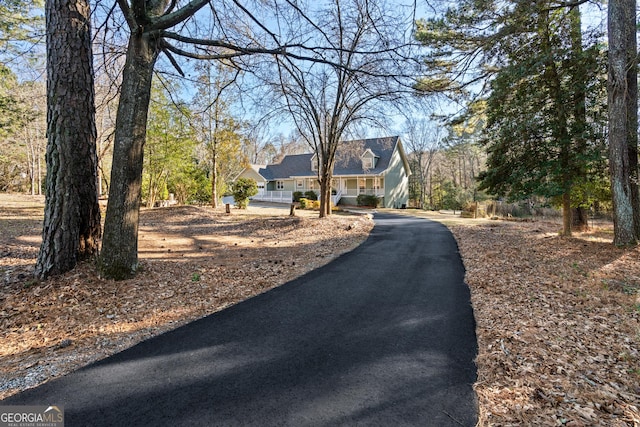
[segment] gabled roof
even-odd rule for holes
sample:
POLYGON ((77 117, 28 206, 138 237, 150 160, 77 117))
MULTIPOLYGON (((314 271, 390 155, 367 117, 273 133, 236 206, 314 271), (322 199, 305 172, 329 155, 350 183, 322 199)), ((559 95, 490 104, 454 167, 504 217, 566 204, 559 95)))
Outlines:
POLYGON ((280 163, 268 165, 258 170, 259 174, 269 181, 289 178, 293 176, 304 176, 316 174, 311 169, 311 159, 314 154, 301 154, 297 155, 289 155, 284 157, 280 163))
POLYGON ((374 156, 378 158, 375 167, 366 171, 368 174, 377 175, 383 173, 389 166, 394 151, 400 139, 397 135, 393 137, 377 138, 344 142, 339 148, 336 153, 336 162, 333 175, 363 175, 362 160, 363 153, 370 151, 374 156))
MULTIPOLYGON (((376 175, 383 173, 389 166, 394 151, 400 140, 398 136, 390 137, 356 140, 342 142, 336 153, 336 160, 333 176, 348 175, 361 175, 365 172, 362 167, 362 154, 369 151, 375 155, 378 159, 374 168, 366 171, 367 174, 376 175)), ((258 168, 258 173, 268 181, 298 177, 316 176, 316 172, 312 170, 311 160, 315 154, 305 154, 285 156, 280 163, 258 168)))

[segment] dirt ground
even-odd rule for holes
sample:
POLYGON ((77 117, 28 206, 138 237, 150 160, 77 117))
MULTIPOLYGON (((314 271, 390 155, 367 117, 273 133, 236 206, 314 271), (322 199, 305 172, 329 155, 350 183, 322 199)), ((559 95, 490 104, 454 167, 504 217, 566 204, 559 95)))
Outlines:
MULTIPOLYGON (((0 398, 35 385, 127 347, 143 339, 225 307, 294 278, 359 245, 367 236, 373 224, 366 217, 336 216, 330 220, 317 220, 317 213, 298 211, 299 216, 291 219, 282 209, 252 208, 246 212, 233 211, 231 216, 209 208, 183 207, 144 210, 141 219, 140 252, 143 270, 134 280, 115 282, 99 279, 92 264, 83 264, 69 274, 42 282, 33 281, 30 274, 37 253, 43 205, 40 199, 0 196, 0 307, 0 398)), ((416 215, 444 222, 456 237, 466 269, 476 319, 479 351, 477 391, 481 426, 640 426, 640 248, 614 248, 610 224, 600 224, 589 232, 566 238, 559 237, 560 223, 551 221, 522 222, 461 219, 456 215, 405 210, 393 212, 416 215)))

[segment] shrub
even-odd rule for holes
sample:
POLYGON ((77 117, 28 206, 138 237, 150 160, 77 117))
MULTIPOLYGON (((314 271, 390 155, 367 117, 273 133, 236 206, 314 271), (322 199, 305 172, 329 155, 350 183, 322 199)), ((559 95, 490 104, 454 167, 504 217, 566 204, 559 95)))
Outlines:
POLYGON ((316 193, 312 190, 309 190, 304 193, 305 198, 309 200, 314 201, 318 200, 318 197, 316 193))
POLYGON ((300 191, 296 191, 292 193, 293 199, 294 202, 299 202, 302 197, 303 199, 303 193, 300 191))
POLYGON ((232 185, 232 190, 235 201, 236 206, 241 209, 246 209, 248 204, 249 198, 257 194, 258 190, 256 181, 250 178, 240 178, 232 185))
POLYGON ((299 202, 299 208, 302 209, 307 209, 309 210, 316 209, 316 210, 320 208, 320 201, 316 200, 310 200, 306 198, 301 198, 299 202))
POLYGON ((362 206, 377 207, 379 203, 380 199, 376 196, 374 195, 370 195, 362 194, 357 196, 357 204, 358 206, 362 206))

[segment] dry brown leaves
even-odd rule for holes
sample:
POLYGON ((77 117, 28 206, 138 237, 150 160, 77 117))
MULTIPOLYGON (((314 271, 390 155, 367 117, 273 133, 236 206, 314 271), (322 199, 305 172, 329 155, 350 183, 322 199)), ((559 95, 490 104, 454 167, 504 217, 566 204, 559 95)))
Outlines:
MULTIPOLYGON (((154 335, 230 305, 294 278, 357 246, 370 233, 371 221, 337 216, 328 221, 311 217, 263 216, 231 215, 190 207, 144 211, 141 220, 140 251, 143 269, 135 280, 116 282, 99 279, 93 266, 85 263, 69 274, 43 282, 33 282, 29 277, 37 251, 41 222, 28 210, 15 209, 7 213, 5 200, 0 215, 4 228, 0 234, 0 269, 5 283, 0 288, 0 398, 60 375, 154 335)), ((558 224, 464 220, 456 219, 448 223, 458 241, 467 272, 477 326, 479 351, 477 392, 480 411, 480 425, 640 426, 640 248, 618 249, 611 245, 611 231, 601 230, 568 239, 558 237, 558 224)))
POLYGON ((529 425, 604 426, 640 426, 640 248, 618 249, 611 244, 611 230, 580 234, 573 238, 559 238, 557 224, 537 222, 525 223, 496 221, 470 225, 458 225, 451 227, 458 242, 467 272, 466 279, 471 289, 479 345, 477 394, 480 408, 480 425, 504 426, 529 425))
POLYGON ((208 208, 180 207, 142 211, 139 251, 142 260, 140 271, 135 279, 118 282, 101 279, 91 263, 81 264, 73 271, 60 277, 40 282, 30 279, 37 252, 41 222, 33 219, 11 223, 14 214, 7 214, 5 206, 2 224, 6 226, 0 238, 0 268, 5 283, 0 285, 0 399, 121 350, 144 339, 219 310, 284 283, 309 271, 354 248, 367 237, 374 223, 365 217, 333 215, 331 219, 317 219, 317 213, 305 216, 288 217, 288 209, 278 216, 251 215, 235 210, 231 216, 208 208))

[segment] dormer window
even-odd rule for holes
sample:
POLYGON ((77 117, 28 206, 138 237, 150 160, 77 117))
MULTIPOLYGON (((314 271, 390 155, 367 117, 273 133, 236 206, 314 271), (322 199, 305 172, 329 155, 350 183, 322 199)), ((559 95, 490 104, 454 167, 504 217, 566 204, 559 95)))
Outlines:
POLYGON ((314 171, 318 171, 318 165, 317 158, 317 154, 314 154, 311 159, 311 170, 314 171))
POLYGON ((370 149, 368 149, 362 154, 361 158, 362 164, 362 169, 366 171, 366 170, 370 170, 375 168, 376 166, 376 162, 378 158, 370 149))

